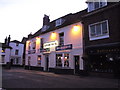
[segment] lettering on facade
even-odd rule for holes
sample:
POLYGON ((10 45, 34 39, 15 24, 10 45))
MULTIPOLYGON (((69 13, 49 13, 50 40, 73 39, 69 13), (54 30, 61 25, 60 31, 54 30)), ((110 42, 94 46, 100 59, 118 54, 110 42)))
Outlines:
POLYGON ((65 50, 72 49, 72 44, 68 44, 68 45, 57 46, 56 49, 56 51, 65 50))
POLYGON ((44 52, 55 51, 55 47, 58 46, 58 41, 51 41, 53 42, 44 43, 43 51, 41 52, 44 52))

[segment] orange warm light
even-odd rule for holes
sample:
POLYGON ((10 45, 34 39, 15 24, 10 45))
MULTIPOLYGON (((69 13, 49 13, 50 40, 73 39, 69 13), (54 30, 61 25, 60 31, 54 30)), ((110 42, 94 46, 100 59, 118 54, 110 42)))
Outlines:
POLYGON ((75 25, 74 27, 73 25, 72 31, 72 35, 80 35, 81 33, 81 26, 79 25, 75 25))
POLYGON ((36 37, 36 47, 38 50, 40 43, 40 37, 36 37))
POLYGON ((28 46, 29 48, 30 41, 27 41, 26 44, 26 50, 28 50, 28 46))
POLYGON ((73 27, 73 30, 76 32, 80 30, 80 26, 77 25, 73 27))
POLYGON ((58 35, 54 32, 52 32, 51 35, 51 40, 56 40, 57 36, 58 35))

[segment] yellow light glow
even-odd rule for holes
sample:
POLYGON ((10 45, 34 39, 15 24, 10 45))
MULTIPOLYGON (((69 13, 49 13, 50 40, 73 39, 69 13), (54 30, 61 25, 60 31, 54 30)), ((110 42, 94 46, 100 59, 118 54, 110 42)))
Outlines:
POLYGON ((82 27, 79 25, 74 25, 71 31, 71 35, 79 36, 82 32, 82 27))
POLYGON ((52 33, 51 34, 51 38, 52 40, 56 40, 57 36, 55 32, 54 32, 52 33))
POLYGON ((4 51, 5 50, 1 50, 2 54, 4 51))
POLYGON ((36 48, 37 50, 40 46, 40 37, 36 37, 36 48))
POLYGON ((80 26, 77 25, 73 27, 73 30, 76 32, 80 30, 80 26))

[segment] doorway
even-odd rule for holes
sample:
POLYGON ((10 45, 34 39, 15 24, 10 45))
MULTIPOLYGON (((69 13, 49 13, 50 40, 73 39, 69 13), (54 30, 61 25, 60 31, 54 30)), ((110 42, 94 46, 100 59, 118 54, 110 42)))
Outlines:
POLYGON ((75 67, 75 74, 78 74, 79 72, 79 61, 80 57, 78 56, 74 56, 74 60, 75 64, 74 63, 75 67))
POLYGON ((45 71, 48 71, 49 67, 49 55, 47 53, 45 56, 45 62, 46 60, 45 65, 45 71))

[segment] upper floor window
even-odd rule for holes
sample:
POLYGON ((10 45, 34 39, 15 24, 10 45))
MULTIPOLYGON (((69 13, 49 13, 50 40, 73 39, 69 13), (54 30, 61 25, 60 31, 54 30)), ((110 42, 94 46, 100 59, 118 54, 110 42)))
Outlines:
POLYGON ((15 55, 18 55, 19 50, 16 50, 15 53, 15 55))
POLYGON ((40 43, 41 43, 40 48, 43 49, 43 41, 44 39, 42 37, 40 43))
POLYGON ((93 1, 88 2, 88 12, 92 11, 105 6, 107 5, 107 0, 94 0, 96 1, 91 2, 93 1))
POLYGON ((42 27, 42 31, 46 31, 49 27, 48 25, 45 25, 42 27))
POLYGON ((16 43, 16 46, 19 46, 19 43, 16 43))
POLYGON ((57 21, 56 19, 55 26, 59 26, 63 24, 62 23, 65 21, 62 19, 58 19, 57 21))
POLYGON ((29 42, 28 45, 28 50, 32 49, 31 48, 31 42, 29 42))
POLYGON ((90 40, 94 40, 98 39, 107 38, 109 37, 108 22, 108 20, 106 20, 101 22, 100 22, 89 25, 89 34, 90 40))
POLYGON ((34 41, 33 43, 33 47, 31 48, 36 49, 36 42, 34 41))
POLYGON ((59 45, 64 45, 64 32, 60 33, 59 34, 59 45))

